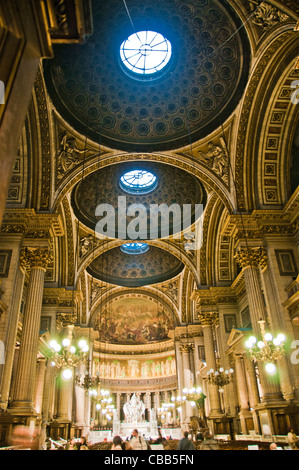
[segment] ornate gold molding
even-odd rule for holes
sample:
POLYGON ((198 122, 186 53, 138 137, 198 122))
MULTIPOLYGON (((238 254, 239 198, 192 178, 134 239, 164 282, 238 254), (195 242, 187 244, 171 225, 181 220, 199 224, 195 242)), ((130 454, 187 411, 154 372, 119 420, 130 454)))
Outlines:
POLYGON ((194 343, 184 343, 179 346, 179 348, 181 353, 188 353, 193 351, 195 347, 194 343))
POLYGON ((26 269, 35 268, 41 268, 46 269, 49 263, 53 262, 53 255, 50 250, 43 248, 37 248, 27 247, 21 251, 20 262, 22 262, 22 267, 26 266, 26 269))
POLYGON ((263 247, 247 247, 239 250, 237 254, 236 252, 235 259, 242 269, 250 266, 256 267, 260 266, 263 270, 267 267, 268 263, 267 250, 263 247))
POLYGON ((217 326, 219 323, 219 317, 217 312, 200 312, 198 315, 198 317, 202 326, 217 326))

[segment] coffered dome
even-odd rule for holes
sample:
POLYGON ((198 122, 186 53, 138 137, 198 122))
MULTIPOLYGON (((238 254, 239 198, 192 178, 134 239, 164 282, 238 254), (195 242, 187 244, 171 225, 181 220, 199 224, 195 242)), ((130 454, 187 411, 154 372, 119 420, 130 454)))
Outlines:
MULTIPOLYGON (((250 55, 246 33, 238 17, 227 1, 211 0, 190 0, 183 3, 179 0, 154 0, 145 5, 144 0, 127 0, 136 31, 152 31, 163 36, 171 48, 171 56, 167 57, 167 66, 160 71, 143 76, 139 73, 129 72, 120 53, 122 45, 134 32, 123 3, 119 0, 104 2, 93 0, 94 33, 84 45, 56 45, 54 59, 45 62, 45 74, 47 86, 55 106, 62 116, 78 130, 95 141, 111 147, 129 151, 148 151, 174 149, 204 137, 214 130, 232 113, 242 96, 248 75, 250 55)), ((151 45, 141 44, 139 54, 143 61, 151 45)))
MULTIPOLYGON (((155 239, 163 237, 163 228, 167 229, 168 233, 164 232, 164 236, 170 235, 180 232, 184 222, 186 228, 192 224, 197 216, 196 205, 200 205, 204 208, 207 198, 205 189, 197 178, 185 171, 162 163, 138 161, 117 164, 99 170, 89 175, 76 185, 72 194, 72 204, 76 217, 90 229, 95 230, 96 225, 100 218, 96 216, 97 206, 108 204, 115 210, 114 224, 115 221, 115 236, 111 238, 131 239, 128 233, 118 237, 119 222, 118 215, 131 207, 138 209, 140 204, 147 212, 147 225, 146 232, 140 234, 140 239, 155 239), (171 218, 172 214, 170 211, 169 224, 164 228, 162 219, 158 219, 156 236, 150 235, 151 209, 156 205, 163 205, 168 209, 175 207, 180 209, 178 218, 171 218), (134 191, 134 178, 123 179, 124 176, 129 175, 136 170, 151 175, 148 181, 149 186, 139 187, 137 179, 137 189, 134 191), (184 214, 184 205, 190 207, 190 224, 184 214), (122 202, 125 206, 121 207, 119 197, 123 197, 122 202)), ((128 215, 126 221, 127 227, 134 216, 128 215)))
POLYGON ((184 269, 184 264, 177 257, 162 249, 154 246, 150 246, 146 252, 135 254, 124 253, 119 247, 107 251, 95 259, 87 268, 87 272, 96 279, 116 285, 127 287, 137 287, 149 285, 171 279, 180 273, 184 269))

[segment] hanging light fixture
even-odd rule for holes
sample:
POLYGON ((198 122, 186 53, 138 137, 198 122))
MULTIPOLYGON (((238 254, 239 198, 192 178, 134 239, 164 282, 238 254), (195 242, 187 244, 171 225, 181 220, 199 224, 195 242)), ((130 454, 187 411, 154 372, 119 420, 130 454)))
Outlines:
POLYGON ((88 357, 89 346, 85 340, 81 339, 76 346, 73 345, 69 337, 62 340, 61 344, 55 340, 51 340, 49 344, 49 350, 47 356, 51 364, 56 367, 60 369, 65 368, 70 368, 77 367, 83 363, 87 361, 88 357))
POLYGON ((97 395, 98 388, 100 384, 100 379, 99 374, 96 374, 96 376, 92 376, 89 371, 89 367, 84 374, 77 374, 75 380, 76 385, 82 388, 86 391, 88 391, 93 395, 97 395))
POLYGON ((265 368, 267 373, 271 375, 275 374, 277 369, 276 368, 275 362, 285 356, 286 352, 285 345, 286 338, 284 334, 280 333, 275 337, 270 332, 266 332, 264 320, 260 320, 259 322, 261 333, 261 338, 257 338, 254 336, 250 336, 245 343, 250 359, 257 362, 260 361, 265 363, 265 368))
POLYGON ((96 405, 95 406, 97 411, 100 411, 102 415, 106 417, 108 421, 111 421, 113 417, 113 413, 115 408, 112 397, 110 396, 110 392, 107 390, 101 389, 99 394, 91 394, 91 398, 92 398, 96 401, 96 405))
POLYGON ((221 366, 218 371, 217 369, 215 372, 213 368, 207 371, 207 375, 208 381, 210 384, 215 385, 219 387, 219 392, 223 393, 224 389, 223 387, 228 384, 232 382, 234 371, 232 368, 228 370, 224 370, 221 366))

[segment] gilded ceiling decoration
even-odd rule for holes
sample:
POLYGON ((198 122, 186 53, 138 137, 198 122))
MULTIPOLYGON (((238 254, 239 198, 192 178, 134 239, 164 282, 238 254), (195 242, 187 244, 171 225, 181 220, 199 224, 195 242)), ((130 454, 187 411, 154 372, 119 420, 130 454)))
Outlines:
POLYGON ((103 2, 93 0, 94 34, 82 45, 56 45, 54 58, 44 63, 46 81, 53 103, 62 116, 80 132, 103 145, 129 151, 148 151, 174 149, 206 136, 228 118, 240 100, 247 80, 250 61, 249 46, 245 28, 240 28, 241 21, 227 1, 205 0, 182 2, 178 0, 154 0, 145 6, 143 0, 128 0, 127 4, 137 32, 143 29, 158 31, 173 44, 170 70, 159 79, 146 81, 129 77, 123 70, 119 57, 120 44, 134 32, 122 0, 103 2))
POLYGON ((165 281, 174 277, 182 271, 184 264, 175 256, 160 248, 150 245, 148 251, 142 254, 134 255, 123 253, 119 247, 107 251, 95 259, 87 268, 87 272, 95 278, 99 280, 108 282, 112 284, 128 287, 136 287, 143 286, 165 281))
POLYGON ((106 306, 104 310, 99 313, 96 323, 96 328, 99 332, 99 339, 104 342, 133 345, 147 343, 157 341, 164 341, 171 338, 171 333, 174 329, 174 319, 170 311, 163 310, 158 302, 144 299, 132 298, 123 298, 115 300, 106 306))
MULTIPOLYGON (((126 197, 126 211, 132 204, 142 204, 146 209, 148 216, 148 231, 150 230, 150 205, 157 204, 164 204, 168 207, 175 203, 181 208, 182 221, 184 216, 183 211, 183 205, 190 205, 193 216, 192 223, 194 220, 195 208, 195 204, 202 204, 204 208, 206 200, 206 193, 201 183, 193 176, 185 171, 172 166, 153 162, 132 162, 130 163, 123 163, 107 167, 90 174, 77 184, 72 193, 72 204, 75 214, 82 223, 94 230, 100 217, 95 216, 97 206, 101 204, 110 204, 116 211, 120 209, 119 197, 126 197), (125 172, 136 168, 152 172, 157 178, 157 185, 155 189, 147 194, 136 195, 127 193, 120 185, 120 178, 125 172)), ((169 231, 169 235, 179 232, 178 228, 182 225, 180 221, 176 222, 170 219, 169 231)), ((127 216, 127 228, 129 224, 138 214, 132 216, 127 216)), ((118 235, 118 219, 115 215, 115 231, 118 235)), ((161 230, 161 220, 159 220, 158 236, 154 238, 160 238, 161 230)), ((145 238, 152 238, 148 232, 145 238)))

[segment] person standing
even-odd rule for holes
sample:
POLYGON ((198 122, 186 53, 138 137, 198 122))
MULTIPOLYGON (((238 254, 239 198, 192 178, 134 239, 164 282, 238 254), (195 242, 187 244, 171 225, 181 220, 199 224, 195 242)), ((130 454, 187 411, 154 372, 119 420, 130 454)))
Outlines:
POLYGON ((147 444, 142 436, 139 436, 138 431, 137 429, 134 429, 132 433, 132 439, 131 437, 130 443, 132 447, 133 450, 147 450, 148 448, 147 444))
POLYGON ((288 430, 287 439, 289 444, 293 451, 294 450, 299 450, 299 441, 292 427, 291 426, 288 430))
POLYGON ((123 450, 122 445, 122 438, 119 436, 115 436, 113 439, 113 443, 111 451, 112 450, 123 450))
POLYGON ((189 432, 187 431, 184 432, 184 437, 180 440, 178 445, 177 450, 195 450, 195 447, 193 443, 189 438, 189 432))
POLYGON ((216 439, 215 440, 213 434, 208 431, 207 430, 204 434, 204 440, 201 445, 200 450, 220 450, 218 442, 216 439))

